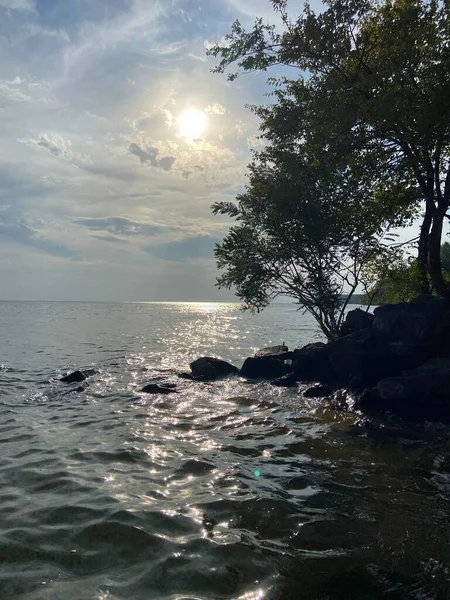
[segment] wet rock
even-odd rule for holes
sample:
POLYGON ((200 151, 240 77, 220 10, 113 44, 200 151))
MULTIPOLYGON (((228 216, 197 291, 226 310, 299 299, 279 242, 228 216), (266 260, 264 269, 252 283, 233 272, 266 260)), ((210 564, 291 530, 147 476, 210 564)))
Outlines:
POLYGON ((291 372, 279 378, 278 378, 271 382, 271 386, 272 385, 279 387, 291 387, 297 384, 298 380, 296 374, 293 372, 291 372))
POLYGON ((382 409, 401 414, 422 418, 433 419, 450 418, 450 358, 429 359, 422 365, 414 369, 406 371, 399 375, 380 380, 374 388, 365 392, 359 399, 356 406, 361 409, 382 409))
POLYGON ((292 359, 293 353, 291 352, 285 352, 279 354, 249 357, 245 361, 240 371, 241 376, 253 379, 275 379, 283 377, 292 371, 292 367, 284 362, 287 360, 292 359))
POLYGON ((352 410, 355 408, 357 402, 357 398, 355 394, 350 390, 344 388, 335 391, 330 397, 331 405, 337 410, 345 411, 352 410))
POLYGON ((84 381, 89 377, 94 376, 97 372, 93 369, 87 369, 83 371, 78 370, 67 375, 61 378, 60 381, 68 384, 73 383, 80 383, 84 381))
POLYGON ((79 386, 73 389, 70 389, 65 392, 64 391, 64 395, 67 395, 75 393, 79 393, 84 392, 86 388, 83 386, 79 386))
POLYGON ((373 316, 358 309, 349 313, 346 323, 349 330, 353 329, 356 331, 327 344, 312 344, 295 351, 292 363, 292 369, 296 374, 299 381, 316 381, 360 391, 374 386, 382 379, 390 378, 406 370, 415 369, 431 357, 450 356, 450 305, 448 301, 432 297, 419 297, 411 302, 377 307, 373 316))
POLYGON ((164 384, 162 385, 154 383, 150 383, 152 384, 148 384, 142 388, 141 392, 149 394, 164 394, 177 393, 175 384, 164 384))
POLYGON ((233 365, 223 360, 212 357, 202 357, 189 364, 192 372, 192 377, 197 380, 208 381, 221 377, 238 373, 239 369, 233 365))
POLYGON ((374 315, 359 308, 357 308, 348 312, 345 320, 341 327, 340 336, 341 337, 351 334, 364 329, 371 329, 374 319, 374 315))
POLYGON ((218 523, 218 521, 204 513, 202 520, 202 524, 206 531, 211 532, 218 523))
POLYGON ((181 372, 177 374, 178 377, 183 379, 192 380, 194 379, 192 372, 181 372))
POLYGON ((386 341, 378 338, 370 329, 365 329, 328 344, 327 353, 330 369, 328 381, 333 381, 337 386, 361 389, 375 385, 380 378, 392 375, 404 369, 420 363, 412 362, 413 358, 410 352, 396 354, 386 341))
POLYGON ((299 381, 317 381, 326 382, 334 378, 329 363, 328 353, 329 345, 321 342, 306 345, 303 348, 294 350, 292 361, 292 369, 295 373, 299 381))
POLYGON ((333 393, 333 389, 330 386, 318 384, 305 389, 302 391, 302 395, 306 398, 324 398, 329 396, 333 393))
POLYGON ((281 354, 288 352, 288 347, 283 344, 283 345, 268 347, 258 350, 255 354, 256 357, 269 356, 271 356, 281 354))

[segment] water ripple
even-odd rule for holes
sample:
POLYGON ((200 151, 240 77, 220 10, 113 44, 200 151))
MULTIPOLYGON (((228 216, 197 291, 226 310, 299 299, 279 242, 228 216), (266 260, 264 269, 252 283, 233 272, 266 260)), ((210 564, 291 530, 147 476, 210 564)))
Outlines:
POLYGON ((358 415, 337 414, 316 400, 304 401, 295 390, 280 390, 261 383, 249 384, 237 378, 209 384, 189 383, 176 379, 176 372, 200 354, 214 354, 237 363, 253 348, 280 342, 280 336, 293 346, 314 338, 314 327, 288 307, 259 318, 245 316, 232 305, 133 305, 37 304, 26 308, 14 303, 0 303, 0 325, 8 342, 0 383, 0 596, 2 600, 204 600, 368 600, 374 598, 445 600, 450 597, 449 568, 450 437, 448 427, 435 425, 409 427, 402 423, 377 424, 370 429, 358 426, 358 415), (60 373, 83 366, 94 366, 100 373, 83 384, 83 390, 59 383, 60 373), (177 383, 180 393, 169 397, 149 396, 137 392, 149 380, 177 383), (11 327, 19 321, 26 324, 27 345, 14 336, 11 327))

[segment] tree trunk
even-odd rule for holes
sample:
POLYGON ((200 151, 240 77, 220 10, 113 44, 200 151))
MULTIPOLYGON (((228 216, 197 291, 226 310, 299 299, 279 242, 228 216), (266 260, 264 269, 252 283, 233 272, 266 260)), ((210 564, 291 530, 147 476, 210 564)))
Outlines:
POLYGON ((450 299, 450 288, 443 276, 442 270, 441 253, 441 243, 443 224, 446 211, 441 208, 443 207, 439 207, 434 211, 428 243, 428 269, 434 289, 440 296, 450 299))
POLYGON ((430 229, 432 222, 432 213, 430 208, 426 206, 424 218, 421 227, 419 240, 417 261, 419 270, 421 286, 421 294, 429 294, 431 293, 428 275, 429 240, 430 233, 430 229))

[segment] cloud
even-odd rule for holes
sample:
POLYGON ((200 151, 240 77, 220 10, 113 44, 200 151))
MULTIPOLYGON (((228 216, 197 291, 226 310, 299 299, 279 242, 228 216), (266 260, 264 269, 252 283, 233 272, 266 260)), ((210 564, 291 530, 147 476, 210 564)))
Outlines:
POLYGON ((185 261, 193 259, 207 258, 214 259, 214 246, 222 240, 213 236, 203 235, 201 236, 193 237, 178 241, 170 242, 145 248, 148 253, 158 258, 169 261, 185 261))
POLYGON ((61 135, 54 133, 56 134, 42 134, 37 138, 21 139, 17 140, 22 143, 43 148, 52 154, 52 155, 72 163, 87 163, 91 162, 90 157, 73 151, 71 141, 64 139, 61 135))
POLYGON ((24 245, 34 249, 57 257, 66 258, 75 258, 78 254, 75 250, 64 244, 44 237, 37 231, 22 224, 0 224, 0 241, 7 242, 11 242, 24 245))
POLYGON ((173 156, 164 156, 159 159, 158 157, 159 153, 159 149, 151 146, 149 146, 144 149, 135 143, 131 143, 129 147, 130 153, 138 157, 142 164, 149 164, 155 167, 161 168, 165 171, 170 171, 173 165, 177 158, 173 156))
MULTIPOLYGON (((124 217, 103 217, 99 218, 83 218, 73 219, 74 223, 81 225, 95 231, 103 231, 118 235, 127 235, 154 236, 159 234, 168 230, 168 228, 162 225, 138 222, 124 217)), ((121 238, 115 238, 115 242, 121 238)))
POLYGON ((110 235, 92 235, 91 237, 95 239, 99 240, 103 242, 116 243, 114 244, 123 243, 128 243, 128 240, 126 240, 122 238, 110 235))
POLYGON ((5 80, 0 80, 0 97, 13 102, 30 102, 34 99, 28 94, 23 92, 20 88, 20 85, 24 82, 18 77, 11 81, 5 80))
POLYGON ((226 108, 219 103, 217 102, 216 102, 206 107, 205 111, 207 114, 224 115, 226 112, 226 108))
POLYGON ((245 103, 257 103, 252 87, 256 77, 245 79, 233 88, 225 79, 211 74, 212 61, 204 55, 203 40, 221 38, 233 16, 222 0, 175 0, 171 2, 140 0, 34 0, 0 0, 0 114, 2 133, 0 140, 0 273, 3 283, 1 297, 17 298, 142 299, 219 299, 226 294, 215 289, 214 242, 227 231, 228 224, 209 213, 212 202, 232 199, 245 182, 245 166, 249 160, 247 137, 254 133, 245 103), (180 137, 179 117, 192 108, 207 113, 207 123, 201 140, 193 141, 180 137), (236 126, 241 121, 245 134, 238 138, 236 126), (205 259, 199 270, 198 259, 205 259))
POLYGON ((14 10, 33 11, 35 8, 35 0, 0 0, 0 9, 5 8, 14 10))

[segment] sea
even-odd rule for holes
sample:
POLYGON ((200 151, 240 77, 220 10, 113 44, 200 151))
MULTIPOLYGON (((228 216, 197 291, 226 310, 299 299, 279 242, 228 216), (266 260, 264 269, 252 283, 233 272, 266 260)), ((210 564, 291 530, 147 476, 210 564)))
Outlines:
POLYGON ((376 600, 450 600, 450 426, 440 423, 414 423, 390 417, 369 421, 363 415, 333 410, 325 400, 303 398, 300 388, 280 389, 263 382, 250 382, 234 377, 210 383, 191 382, 177 377, 198 356, 217 356, 240 366, 256 349, 285 342, 291 349, 322 338, 314 321, 290 304, 275 304, 257 316, 242 312, 235 303, 152 303, 0 302, 0 600, 376 600), (70 371, 87 368, 98 371, 84 386, 62 384, 59 379, 70 371), (147 382, 177 382, 178 393, 152 396, 139 392, 147 382))

